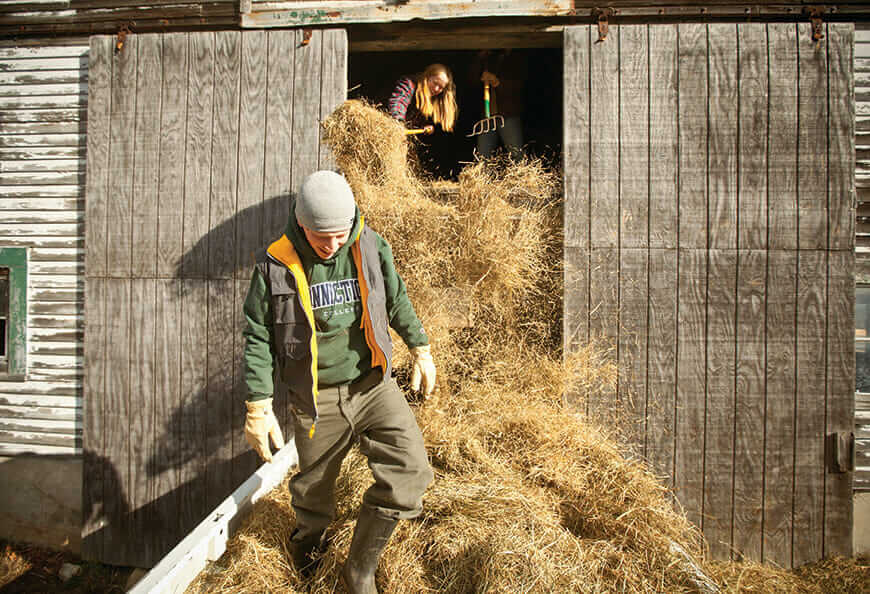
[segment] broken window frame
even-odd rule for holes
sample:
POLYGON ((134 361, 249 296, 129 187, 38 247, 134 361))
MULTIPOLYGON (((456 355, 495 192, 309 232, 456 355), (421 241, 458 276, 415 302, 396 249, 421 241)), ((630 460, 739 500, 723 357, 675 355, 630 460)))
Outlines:
POLYGON ((0 360, 0 381, 23 381, 26 374, 26 358, 27 296, 27 249, 16 247, 0 247, 0 268, 8 269, 8 304, 4 303, 4 307, 8 305, 6 329, 6 356, 0 360))

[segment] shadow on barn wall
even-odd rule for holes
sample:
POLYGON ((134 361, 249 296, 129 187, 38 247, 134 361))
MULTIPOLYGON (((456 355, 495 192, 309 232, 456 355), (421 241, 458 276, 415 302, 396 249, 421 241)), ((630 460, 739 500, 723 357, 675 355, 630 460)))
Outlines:
MULTIPOLYGON (((91 474, 87 480, 100 481, 102 497, 93 497, 82 515, 86 527, 83 548, 108 563, 136 557, 145 568, 154 565, 215 507, 258 468, 260 461, 244 440, 245 399, 244 370, 241 358, 242 303, 253 266, 253 255, 284 232, 292 194, 282 194, 242 210, 208 231, 179 258, 171 281, 172 307, 183 308, 203 303, 208 311, 219 309, 233 322, 216 329, 229 343, 213 345, 205 328, 176 328, 172 335, 161 337, 181 349, 181 359, 189 357, 193 364, 180 363, 182 393, 171 398, 178 403, 164 419, 155 415, 153 436, 142 443, 131 443, 130 473, 96 451, 84 450, 85 467, 91 474), (222 295, 223 303, 216 304, 208 287, 216 285, 232 288, 222 295), (201 351, 184 346, 197 343, 182 334, 190 331, 202 338, 201 351), (184 394, 184 383, 198 386, 184 394), (207 369, 199 369, 194 363, 205 361, 207 369), (210 354, 226 364, 216 365, 210 354), (148 502, 136 508, 133 502, 148 502), (129 538, 132 533, 140 536, 133 541, 129 538)), ((276 412, 286 437, 292 429, 286 391, 276 386, 276 412)))

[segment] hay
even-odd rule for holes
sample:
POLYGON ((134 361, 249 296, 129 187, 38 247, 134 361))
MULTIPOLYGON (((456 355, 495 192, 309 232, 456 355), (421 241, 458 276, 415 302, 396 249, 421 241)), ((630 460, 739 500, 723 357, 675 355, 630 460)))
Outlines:
MULTIPOLYGON (((347 101, 323 123, 323 134, 370 224, 391 242, 397 266, 431 340, 439 374, 437 392, 416 410, 436 476, 425 497, 423 516, 414 521, 401 522, 382 560, 378 576, 380 590, 391 593, 448 592, 693 592, 706 589, 703 538, 674 505, 673 497, 642 462, 625 455, 605 433, 590 424, 563 401, 566 384, 593 396, 600 390, 613 389, 618 373, 603 353, 607 345, 588 345, 563 360, 561 349, 561 177, 536 160, 475 162, 462 170, 457 183, 422 181, 407 164, 414 154, 400 126, 383 113, 360 101, 347 101), (472 317, 473 327, 451 328, 450 321, 472 317), (457 291, 469 297, 467 301, 444 299, 457 291)), ((363 458, 355 449, 346 459, 339 481, 337 518, 330 530, 331 544, 313 581, 304 584, 292 567, 287 550, 294 519, 285 484, 260 502, 224 556, 199 577, 191 592, 334 591, 349 544, 359 503, 372 478, 363 458)), ((394 357, 400 380, 407 377, 407 354, 400 346, 394 357)), ((730 579, 720 572, 720 585, 730 579)))
POLYGON ((33 565, 24 555, 9 544, 5 544, 2 551, 0 551, 0 589, 9 584, 32 569, 33 565))

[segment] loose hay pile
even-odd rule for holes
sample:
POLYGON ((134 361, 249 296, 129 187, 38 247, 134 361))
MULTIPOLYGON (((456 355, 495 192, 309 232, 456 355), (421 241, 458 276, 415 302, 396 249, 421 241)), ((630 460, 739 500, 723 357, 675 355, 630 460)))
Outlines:
MULTIPOLYGON (((609 438, 563 404, 563 386, 569 381, 591 393, 614 384, 617 369, 600 361, 594 344, 563 363, 561 349, 561 225, 559 176, 532 160, 513 165, 494 161, 468 165, 456 184, 425 183, 408 168, 408 144, 401 126, 367 104, 349 100, 324 122, 324 137, 349 181, 369 224, 391 242, 398 268, 431 339, 439 375, 437 393, 416 409, 437 478, 427 492, 421 518, 400 523, 380 564, 379 585, 383 592, 692 592, 708 588, 701 537, 674 505, 671 495, 641 463, 625 456, 609 438), (469 313, 463 303, 470 303, 473 327, 450 328, 469 313)), ((191 587, 192 592, 335 591, 339 567, 347 553, 358 506, 371 478, 363 457, 355 450, 347 459, 338 484, 339 504, 328 550, 313 583, 302 583, 289 560, 288 544, 294 521, 285 484, 259 503, 242 531, 228 544, 228 552, 191 587)), ((408 354, 397 352, 394 358, 400 375, 408 354)))

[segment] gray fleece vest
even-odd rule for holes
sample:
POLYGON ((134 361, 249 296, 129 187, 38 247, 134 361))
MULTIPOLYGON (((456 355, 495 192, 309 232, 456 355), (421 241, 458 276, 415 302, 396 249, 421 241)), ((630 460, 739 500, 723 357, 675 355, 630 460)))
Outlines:
MULTIPOLYGON (((273 356, 282 381, 288 386, 291 403, 302 412, 316 420, 317 414, 313 391, 311 340, 313 330, 308 321, 292 274, 286 266, 269 255, 265 249, 257 254, 257 264, 270 292, 273 317, 273 356)), ((392 341, 389 333, 384 280, 375 234, 364 226, 359 239, 362 267, 362 276, 368 288, 367 309, 370 315, 376 343, 383 352, 386 359, 385 379, 391 376, 392 341)), ((353 257, 349 252, 345 257, 353 257)))

